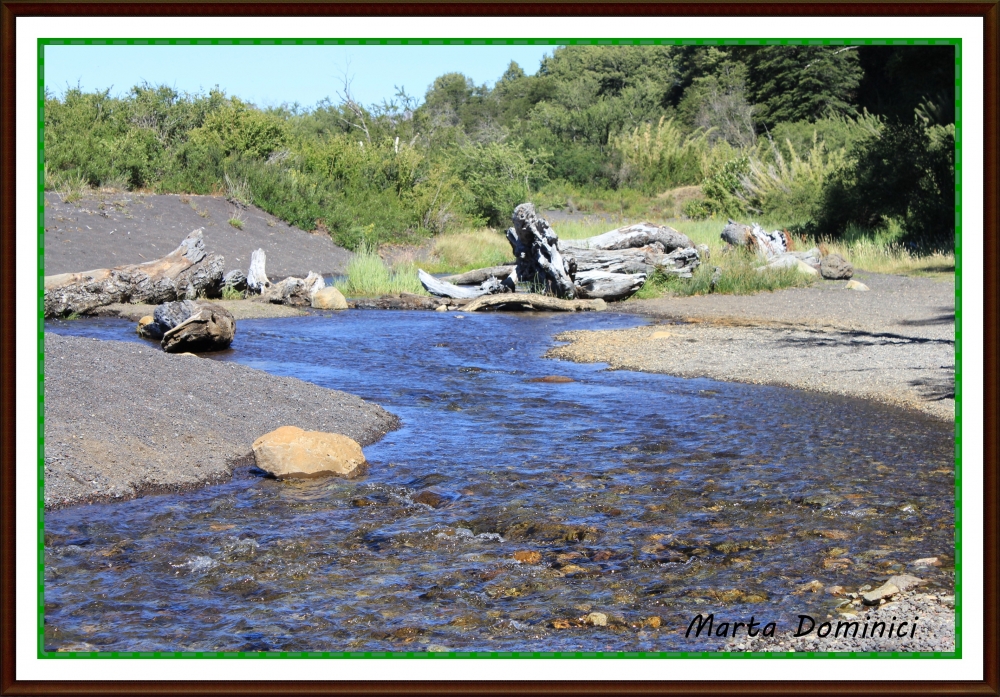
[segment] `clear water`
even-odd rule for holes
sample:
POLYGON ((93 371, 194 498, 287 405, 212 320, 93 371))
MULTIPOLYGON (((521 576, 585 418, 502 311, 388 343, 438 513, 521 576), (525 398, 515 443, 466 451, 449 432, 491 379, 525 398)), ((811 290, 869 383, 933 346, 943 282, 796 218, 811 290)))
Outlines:
MULTIPOLYGON (((719 642, 683 636, 693 615, 712 612, 733 621, 777 621, 779 630, 794 628, 798 614, 832 615, 839 598, 797 590, 813 579, 854 590, 903 571, 917 558, 940 556, 944 566, 919 572, 934 585, 951 587, 954 543, 954 427, 919 415, 875 404, 791 390, 621 371, 542 358, 560 330, 632 327, 642 320, 611 314, 556 315, 359 311, 299 318, 241 321, 232 350, 214 357, 362 395, 399 415, 404 426, 365 450, 372 467, 364 479, 269 480, 239 469, 231 482, 193 492, 59 510, 46 514, 45 647, 110 651, 695 651, 719 642), (591 611, 607 615, 607 626, 586 624, 591 611), (532 382, 555 374, 574 382, 532 382)), ((47 323, 47 331, 138 341, 132 323, 115 319, 47 323)))

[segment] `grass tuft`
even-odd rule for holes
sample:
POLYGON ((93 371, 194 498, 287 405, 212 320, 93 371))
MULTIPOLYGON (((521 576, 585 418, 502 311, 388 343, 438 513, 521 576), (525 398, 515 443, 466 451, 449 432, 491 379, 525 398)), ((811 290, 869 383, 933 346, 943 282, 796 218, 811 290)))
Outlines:
POLYGON ((513 260, 512 250, 504 234, 485 227, 485 229, 469 230, 441 235, 433 240, 429 259, 421 266, 430 273, 459 273, 475 269, 505 264, 513 260))
POLYGON ((403 293, 426 295, 417 275, 416 268, 411 264, 400 265, 391 270, 372 248, 361 246, 347 266, 346 280, 334 284, 347 297, 375 297, 403 293))

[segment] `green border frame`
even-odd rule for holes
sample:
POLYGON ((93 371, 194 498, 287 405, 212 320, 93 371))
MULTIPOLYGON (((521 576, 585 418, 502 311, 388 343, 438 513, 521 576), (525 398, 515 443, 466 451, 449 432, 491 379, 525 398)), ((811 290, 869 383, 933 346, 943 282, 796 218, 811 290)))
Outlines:
POLYGON ((962 655, 962 549, 961 537, 962 469, 961 445, 962 403, 962 312, 962 244, 962 40, 933 38, 909 39, 774 39, 615 39, 599 38, 577 39, 406 39, 327 39, 323 38, 289 39, 246 38, 232 39, 40 39, 38 43, 37 114, 37 168, 38 378, 37 456, 38 514, 37 541, 38 638, 37 655, 38 659, 123 659, 127 658, 222 659, 447 659, 513 658, 518 659, 791 659, 805 660, 819 658, 960 659, 962 655), (955 642, 955 652, 531 652, 182 652, 50 652, 44 650, 44 326, 44 182, 44 111, 45 99, 44 54, 46 45, 196 46, 203 45, 232 46, 320 46, 329 45, 386 46, 619 45, 733 46, 806 45, 950 45, 955 47, 955 149, 956 230, 955 237, 955 642))

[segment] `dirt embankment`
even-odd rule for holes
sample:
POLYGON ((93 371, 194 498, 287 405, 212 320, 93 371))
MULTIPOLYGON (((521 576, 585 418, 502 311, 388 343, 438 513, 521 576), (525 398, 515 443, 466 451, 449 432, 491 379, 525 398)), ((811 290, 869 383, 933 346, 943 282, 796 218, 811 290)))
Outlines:
POLYGON ((171 490, 218 481, 228 477, 235 460, 250 454, 253 440, 283 425, 344 434, 367 446, 398 426, 398 417, 359 397, 292 378, 279 377, 237 364, 186 355, 168 354, 139 344, 46 334, 45 341, 45 506, 49 508, 90 501, 132 497, 147 492, 171 490))
POLYGON ((810 287, 746 296, 715 295, 634 301, 618 304, 617 309, 657 318, 659 325, 625 330, 563 333, 556 338, 571 343, 551 350, 549 356, 583 362, 605 362, 616 368, 761 384, 780 385, 872 399, 917 409, 947 421, 955 418, 955 289, 953 279, 919 278, 860 273, 856 277, 872 289, 867 292, 846 290, 844 281, 821 281, 810 287))
POLYGON ((70 203, 64 202, 58 193, 45 194, 45 274, 50 275, 140 263, 162 257, 174 249, 189 232, 203 227, 206 250, 225 256, 225 270, 248 269, 251 252, 260 247, 266 251, 268 277, 279 279, 289 276, 305 277, 309 271, 325 274, 343 274, 352 254, 334 244, 328 234, 304 232, 254 207, 238 208, 222 198, 206 196, 155 195, 127 192, 123 193, 102 193, 70 203), (228 223, 235 215, 242 219, 241 230, 228 223))

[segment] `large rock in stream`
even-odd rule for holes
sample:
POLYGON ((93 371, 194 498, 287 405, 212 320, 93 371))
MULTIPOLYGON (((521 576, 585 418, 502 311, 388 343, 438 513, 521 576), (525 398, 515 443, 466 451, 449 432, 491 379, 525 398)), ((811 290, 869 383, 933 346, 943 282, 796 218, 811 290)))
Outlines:
POLYGON ((330 474, 350 477, 361 473, 366 462, 360 445, 349 437, 339 434, 304 430, 294 426, 283 426, 256 439, 252 445, 257 467, 276 477, 311 477, 330 474))

